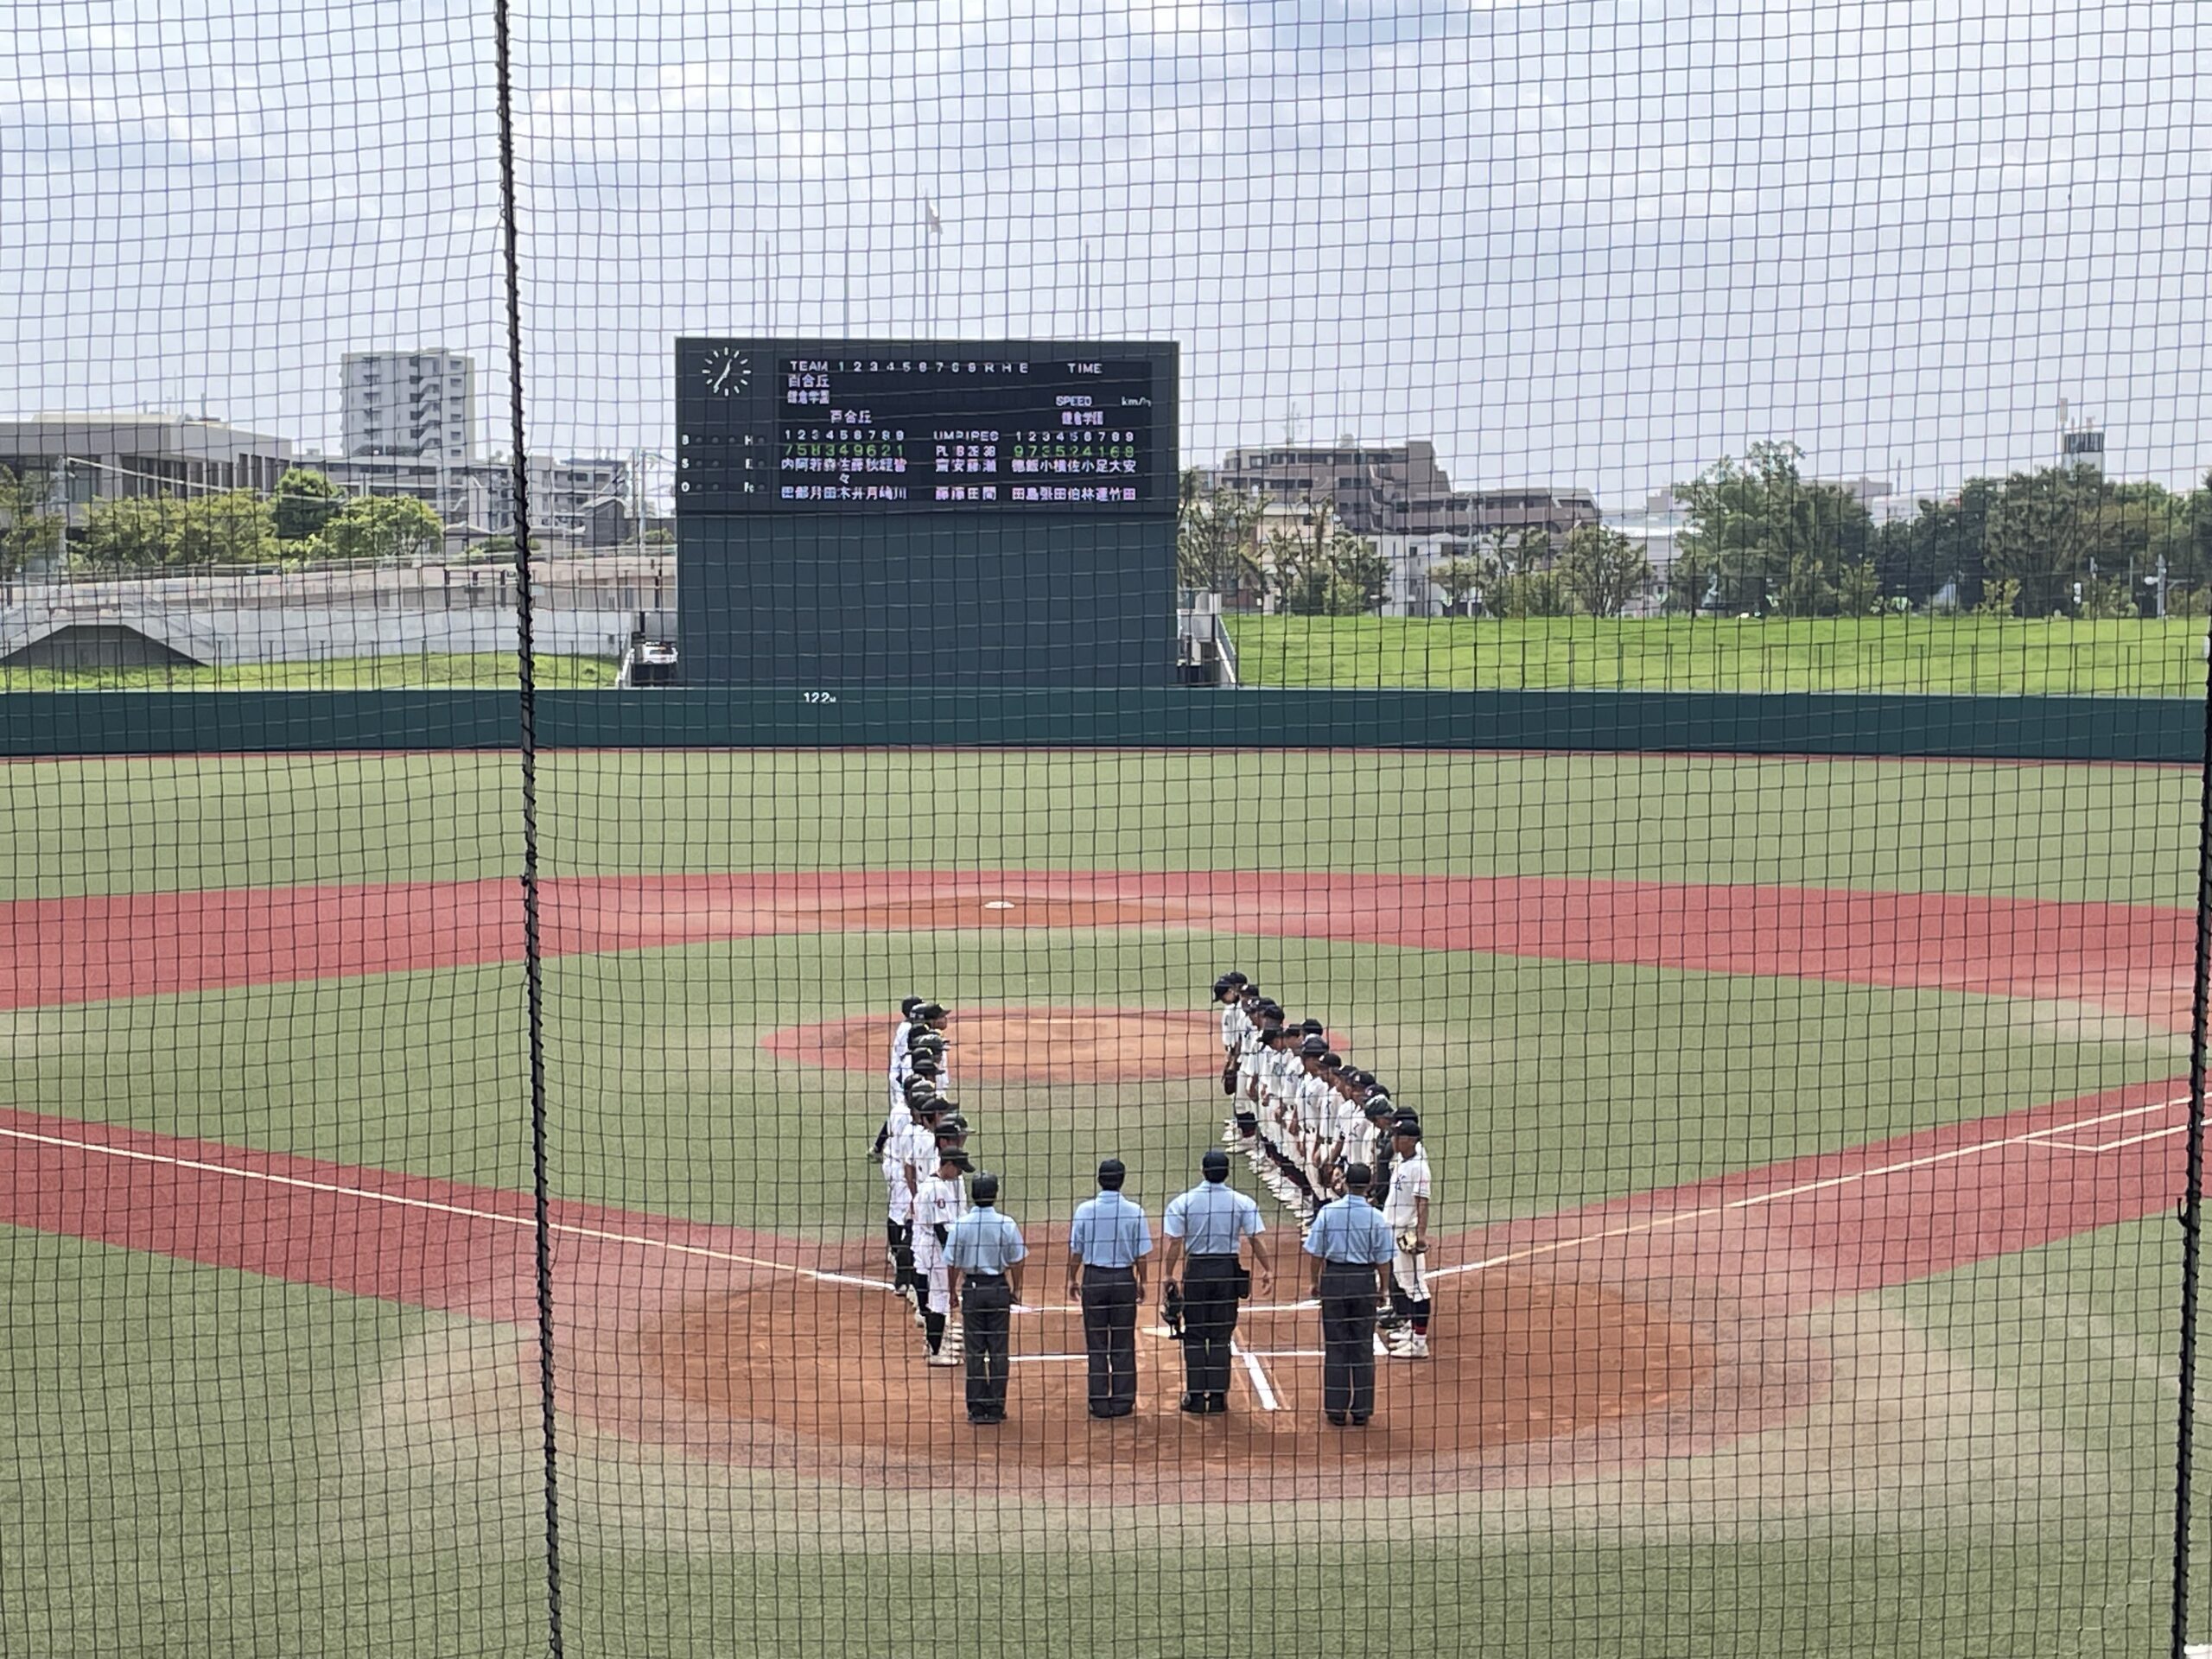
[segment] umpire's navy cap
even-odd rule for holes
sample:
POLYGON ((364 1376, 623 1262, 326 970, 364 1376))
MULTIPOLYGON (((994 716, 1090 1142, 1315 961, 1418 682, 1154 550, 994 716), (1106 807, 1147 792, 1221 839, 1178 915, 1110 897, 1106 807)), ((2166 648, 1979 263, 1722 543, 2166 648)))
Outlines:
POLYGON ((981 1206, 993 1205, 999 1194, 1000 1185, 999 1179, 991 1173, 977 1173, 972 1185, 971 1196, 974 1202, 981 1206))
POLYGON ((1201 1160, 1201 1173, 1210 1179, 1219 1179, 1226 1176, 1230 1167, 1230 1161, 1225 1152, 1217 1147, 1205 1152, 1201 1160))
POLYGON ((1110 1189, 1117 1189, 1126 1178, 1127 1172, 1126 1166, 1121 1159, 1109 1157, 1100 1163, 1097 1171, 1099 1184, 1110 1189))
POLYGON ((1345 1166, 1344 1177, 1347 1187, 1362 1187, 1372 1183, 1372 1172, 1370 1166, 1363 1162, 1354 1162, 1345 1166))

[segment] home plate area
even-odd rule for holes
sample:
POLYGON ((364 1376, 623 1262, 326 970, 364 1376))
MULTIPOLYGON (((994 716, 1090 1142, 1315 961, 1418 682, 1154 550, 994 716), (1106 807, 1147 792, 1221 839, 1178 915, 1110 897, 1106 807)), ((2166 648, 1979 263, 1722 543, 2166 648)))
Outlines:
POLYGON ((940 1484, 953 1467, 971 1489, 1015 1494, 1074 1493, 1115 1502, 1190 1501, 1185 1482, 1200 1471, 1236 1477, 1213 1491, 1243 1499, 1315 1497, 1368 1482, 1377 1467, 1395 1466, 1401 1485, 1435 1491, 1554 1479, 1573 1469, 1643 1459, 1726 1424, 1742 1433, 1805 1401, 1818 1358, 1772 1319, 1665 1277, 1610 1286, 1591 1264, 1505 1269, 1446 1280, 1437 1286, 1436 1339, 1427 1361, 1378 1358, 1376 1413, 1363 1428, 1332 1429, 1322 1415, 1319 1313, 1292 1303, 1280 1278, 1275 1301, 1244 1307, 1228 1415, 1195 1419, 1180 1412, 1182 1354, 1147 1307, 1138 1338, 1139 1399, 1134 1417, 1101 1421, 1089 1417, 1080 1314, 1066 1303, 1060 1241, 1050 1238, 1033 1249, 1025 1285, 1030 1305, 1015 1313, 1007 1423, 980 1429, 965 1422, 963 1370, 930 1368, 907 1304, 880 1290, 795 1274, 759 1274, 747 1287, 678 1302, 626 1332, 591 1338, 575 1356, 577 1413, 602 1432, 679 1446, 690 1455, 896 1487, 940 1484))

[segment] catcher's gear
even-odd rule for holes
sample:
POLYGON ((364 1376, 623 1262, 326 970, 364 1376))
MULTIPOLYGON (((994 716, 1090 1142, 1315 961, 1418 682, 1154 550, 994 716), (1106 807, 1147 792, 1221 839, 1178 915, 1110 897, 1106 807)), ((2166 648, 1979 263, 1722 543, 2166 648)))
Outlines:
POLYGON ((1425 1255, 1427 1245, 1414 1231, 1405 1230, 1397 1233, 1395 1242, 1398 1249, 1407 1254, 1415 1255, 1425 1255))
POLYGON ((1182 1340, 1184 1337, 1184 1298, 1179 1284, 1171 1281, 1164 1286, 1161 1306, 1163 1321, 1168 1331, 1171 1340, 1182 1340))

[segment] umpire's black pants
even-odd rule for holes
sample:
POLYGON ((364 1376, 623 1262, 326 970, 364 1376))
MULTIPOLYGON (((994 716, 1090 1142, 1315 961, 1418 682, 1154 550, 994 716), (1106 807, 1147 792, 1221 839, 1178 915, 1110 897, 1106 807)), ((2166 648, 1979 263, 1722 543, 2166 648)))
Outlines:
POLYGON ((1353 1421, 1363 1421, 1373 1413, 1375 1387, 1374 1333, 1376 1319, 1376 1274, 1373 1267, 1331 1262, 1325 1264, 1319 1285, 1324 1340, 1324 1408, 1332 1419, 1349 1415, 1353 1421))
POLYGON ((1238 1318, 1237 1287, 1241 1273, 1238 1257, 1233 1254, 1190 1256, 1184 1279, 1184 1356, 1187 1395, 1201 1405, 1224 1410, 1231 1370, 1231 1344, 1238 1318))
POLYGON ((1089 1405, 1093 1415, 1124 1416, 1134 1410, 1137 1393, 1135 1336, 1140 1294, 1133 1268, 1084 1267, 1079 1297, 1088 1360, 1089 1405))
POLYGON ((1010 1311, 1014 1302, 1011 1289, 1002 1276, 963 1275, 960 1287, 965 1358, 965 1389, 967 1411, 971 1422, 995 1422, 1005 1420, 1009 1366, 1010 1311))

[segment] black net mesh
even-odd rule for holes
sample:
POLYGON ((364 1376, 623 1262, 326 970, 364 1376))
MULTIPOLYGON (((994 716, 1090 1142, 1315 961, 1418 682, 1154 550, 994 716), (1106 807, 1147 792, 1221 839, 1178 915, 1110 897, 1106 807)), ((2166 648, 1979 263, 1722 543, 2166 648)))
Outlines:
POLYGON ((2194 21, 2177 7, 1807 7, 753 6, 18 7, 0 62, 0 1654, 1272 1656, 1314 1647, 1461 1655, 2087 1655, 2196 1652, 2190 1465, 2202 1130, 2211 490, 2202 426, 2207 265, 2194 21))

